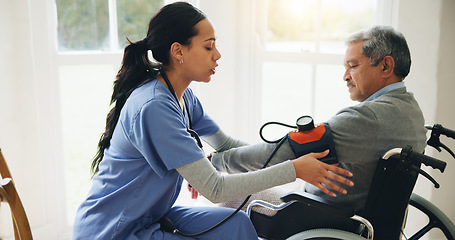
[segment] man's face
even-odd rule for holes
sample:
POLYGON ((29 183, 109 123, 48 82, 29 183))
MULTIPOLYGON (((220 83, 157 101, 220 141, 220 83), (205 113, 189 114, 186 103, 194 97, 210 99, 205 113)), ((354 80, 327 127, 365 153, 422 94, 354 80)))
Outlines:
POLYGON ((345 68, 346 70, 343 78, 347 83, 347 87, 349 88, 350 96, 351 100, 361 102, 365 100, 374 93, 384 87, 383 83, 381 80, 381 73, 383 69, 382 61, 376 66, 371 66, 369 62, 371 60, 366 56, 364 55, 362 49, 364 42, 360 41, 349 45, 346 51, 344 62, 345 68))

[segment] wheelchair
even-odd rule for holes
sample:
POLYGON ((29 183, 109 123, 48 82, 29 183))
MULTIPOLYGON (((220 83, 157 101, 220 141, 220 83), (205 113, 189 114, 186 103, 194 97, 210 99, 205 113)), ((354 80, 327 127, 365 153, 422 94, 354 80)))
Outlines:
MULTIPOLYGON (((301 191, 289 193, 281 197, 282 204, 276 205, 260 200, 254 200, 248 206, 247 211, 260 239, 275 240, 285 239, 290 240, 316 239, 363 240, 386 240, 401 239, 403 232, 403 224, 406 219, 408 206, 412 206, 427 216, 429 220, 427 225, 407 239, 420 239, 432 229, 439 228, 448 240, 455 240, 455 226, 443 212, 424 198, 412 193, 418 177, 420 174, 429 179, 437 189, 440 185, 427 173, 420 168, 422 164, 426 165, 443 172, 447 163, 437 159, 414 151, 410 145, 403 148, 391 149, 380 158, 375 171, 364 209, 360 213, 339 204, 330 201, 301 191)), ((427 144, 441 151, 441 147, 447 150, 455 159, 455 154, 446 146, 439 141, 441 134, 455 139, 455 131, 442 127, 439 123, 432 126, 425 126, 432 132, 427 144)))

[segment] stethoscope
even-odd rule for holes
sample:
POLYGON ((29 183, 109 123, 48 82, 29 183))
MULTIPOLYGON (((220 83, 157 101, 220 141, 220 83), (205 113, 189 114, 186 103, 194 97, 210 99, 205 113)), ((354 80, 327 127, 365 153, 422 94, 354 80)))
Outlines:
MULTIPOLYGON (((238 212, 243 208, 248 201, 252 195, 248 195, 245 199, 241 205, 233 212, 225 218, 213 226, 201 232, 194 234, 183 233, 176 228, 170 219, 163 217, 160 221, 161 227, 164 231, 169 232, 176 233, 182 236, 189 237, 194 237, 202 235, 216 228, 224 223, 234 216, 238 212)), ((184 105, 185 105, 185 111, 183 111, 184 116, 186 111, 187 115, 188 113, 189 126, 190 127, 186 126, 187 130, 190 134, 196 141, 199 147, 202 149, 202 143, 199 136, 192 128, 192 124, 191 117, 186 98, 183 96, 184 105)), ((171 93, 174 97, 178 105, 180 105, 178 99, 172 86, 163 69, 161 69, 161 75, 166 83, 171 93)), ((261 168, 265 168, 268 164, 277 151, 286 139, 284 136, 283 138, 277 141, 278 143, 274 150, 261 168)), ((297 125, 300 130, 300 125, 311 125, 312 119, 308 119, 309 116, 305 116, 297 119, 297 125)), ((261 129, 261 131, 265 126, 265 124, 261 129)))
MULTIPOLYGON (((164 217, 158 222, 161 224, 161 228, 165 231, 168 232, 176 233, 182 236, 189 237, 194 237, 202 235, 218 227, 227 221, 243 208, 248 201, 252 195, 248 195, 245 199, 241 205, 233 212, 225 218, 213 226, 205 230, 195 234, 184 233, 178 230, 170 219, 164 217)), ((192 128, 192 124, 191 117, 186 98, 183 95, 183 101, 184 101, 186 113, 188 114, 189 126, 190 127, 186 126, 187 130, 190 134, 196 141, 199 147, 202 149, 202 143, 199 136, 192 128)), ((297 125, 300 131, 300 127, 307 129, 309 126, 314 125, 311 117, 307 116, 303 116, 297 120, 297 125)), ((172 86, 163 69, 161 69, 161 75, 166 83, 171 93, 174 97, 178 105, 180 105, 178 99, 172 86)), ((285 137, 275 142, 279 142, 266 161, 262 168, 266 167, 282 144, 283 144, 286 139, 285 137)), ((266 124, 260 129, 262 130, 267 124, 266 124)), ((264 139, 261 132, 260 137, 264 139)), ((183 111, 184 116, 185 115, 185 111, 183 111)))
MULTIPOLYGON (((216 228, 221 225, 228 220, 238 212, 246 203, 249 199, 251 195, 245 199, 245 200, 238 209, 222 220, 213 226, 201 232, 194 234, 183 233, 176 228, 170 219, 163 217, 160 221, 161 227, 164 231, 176 233, 182 236, 189 237, 194 237, 202 235, 216 228)), ((183 113, 185 116, 185 111, 188 114, 189 126, 186 126, 188 132, 196 141, 199 147, 202 149, 202 143, 199 136, 192 128, 192 124, 191 117, 186 98, 183 95, 184 106, 185 104, 185 110, 183 113)), ((167 85, 169 90, 176 100, 179 106, 179 101, 173 88, 163 69, 161 69, 160 73, 167 85)))
MULTIPOLYGON (((184 95, 183 94, 183 99, 185 107, 185 111, 183 111, 184 116, 185 116, 185 112, 188 114, 189 126, 190 127, 186 126, 187 132, 196 140, 197 144, 201 149, 203 148, 202 143, 198 134, 192 128, 192 124, 190 112, 188 106, 187 101, 184 95)), ((176 99, 178 106, 179 104, 180 106, 179 101, 173 88, 164 71, 165 70, 161 70, 161 75, 166 83, 171 93, 174 97, 176 99)))

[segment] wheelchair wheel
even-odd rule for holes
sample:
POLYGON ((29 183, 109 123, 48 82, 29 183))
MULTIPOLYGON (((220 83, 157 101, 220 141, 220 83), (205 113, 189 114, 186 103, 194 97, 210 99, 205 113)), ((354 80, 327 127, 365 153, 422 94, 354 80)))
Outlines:
POLYGON ((309 230, 302 232, 298 233, 286 239, 289 240, 304 240, 308 239, 309 240, 313 239, 316 240, 316 239, 320 240, 324 239, 339 240, 365 240, 367 239, 363 237, 350 232, 348 232, 336 229, 311 229, 313 230, 309 230))
POLYGON ((427 215, 430 220, 427 226, 426 226, 416 233, 409 239, 419 239, 423 236, 433 228, 438 228, 444 233, 445 237, 449 240, 455 240, 455 226, 447 216, 439 209, 429 201, 415 194, 412 194, 410 200, 409 205, 410 205, 416 208, 420 211, 427 215))

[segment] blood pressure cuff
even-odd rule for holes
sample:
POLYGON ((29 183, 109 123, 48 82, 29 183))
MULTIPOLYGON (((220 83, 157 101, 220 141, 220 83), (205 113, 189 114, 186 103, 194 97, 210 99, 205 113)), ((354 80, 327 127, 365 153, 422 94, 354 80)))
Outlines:
POLYGON ((322 152, 328 149, 330 150, 329 154, 325 157, 320 160, 328 164, 338 164, 338 161, 332 134, 330 127, 328 123, 318 123, 312 130, 308 131, 299 131, 297 130, 289 132, 287 136, 290 145, 296 157, 299 157, 312 152, 322 152))

